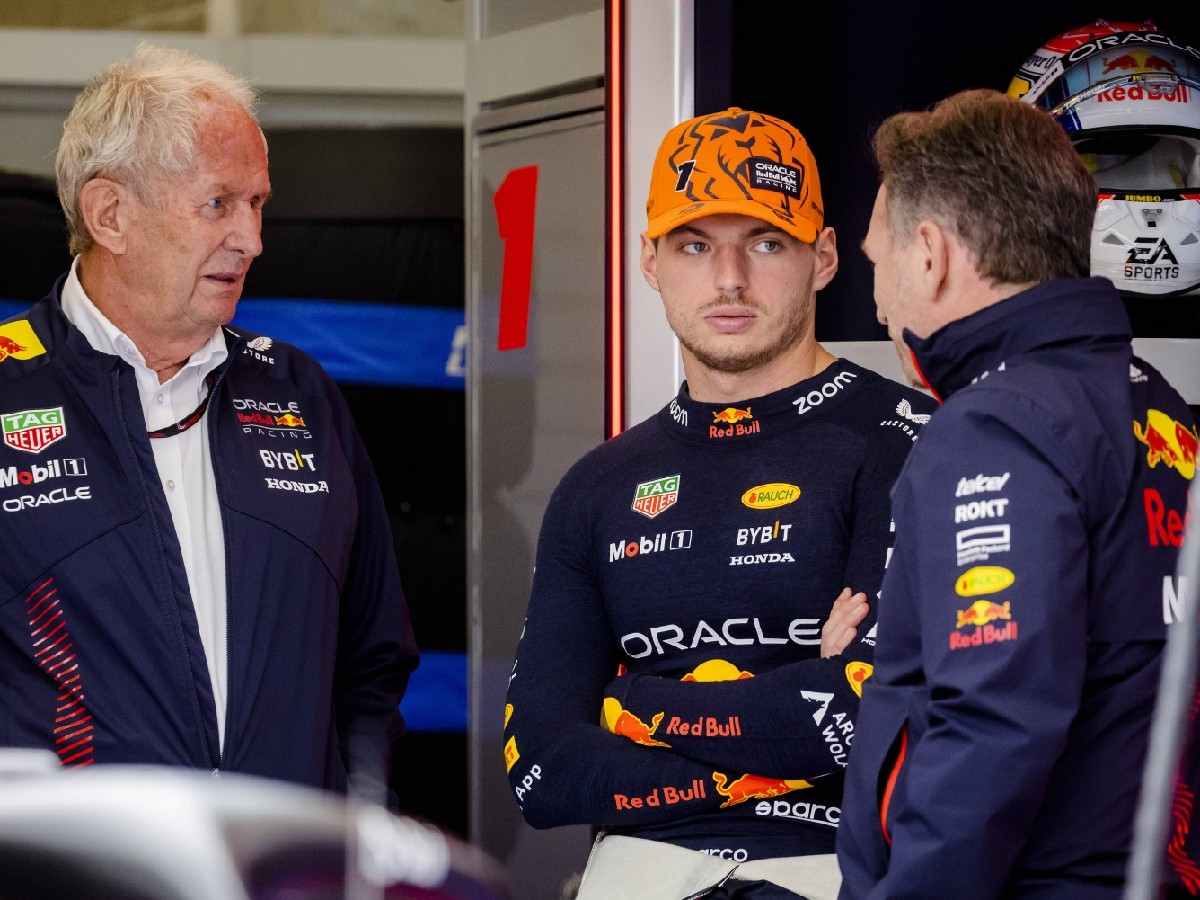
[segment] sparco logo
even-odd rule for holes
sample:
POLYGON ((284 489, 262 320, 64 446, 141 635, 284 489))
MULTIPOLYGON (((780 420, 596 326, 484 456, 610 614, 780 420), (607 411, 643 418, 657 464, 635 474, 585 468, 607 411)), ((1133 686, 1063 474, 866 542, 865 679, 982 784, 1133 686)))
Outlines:
POLYGON ((694 649, 702 644, 714 644, 720 646, 786 645, 790 642, 803 646, 815 646, 820 644, 819 618, 796 618, 788 623, 786 636, 771 636, 767 634, 760 618, 729 618, 714 625, 699 619, 689 636, 680 625, 672 624, 651 627, 647 633, 633 632, 622 636, 620 640, 623 650, 633 660, 653 655, 663 655, 671 650, 682 651, 694 649))
POLYGON ((32 465, 27 469, 19 469, 13 466, 0 468, 0 489, 21 485, 37 484, 49 479, 67 476, 81 477, 87 475, 86 459, 81 458, 50 459, 43 465, 32 465))
POLYGON ((755 813, 759 816, 770 816, 814 823, 837 828, 840 822, 840 808, 807 802, 791 802, 784 800, 777 800, 770 802, 764 800, 755 806, 755 813))
POLYGON ((793 405, 798 405, 798 415, 803 415, 812 409, 822 404, 824 400, 834 397, 852 381, 858 377, 856 373, 847 371, 840 373, 830 380, 821 385, 819 389, 812 390, 793 401, 793 405))
POLYGON ((636 540, 610 542, 608 562, 612 563, 624 559, 628 559, 668 550, 690 549, 692 545, 693 532, 689 529, 657 534, 651 537, 641 536, 636 540))

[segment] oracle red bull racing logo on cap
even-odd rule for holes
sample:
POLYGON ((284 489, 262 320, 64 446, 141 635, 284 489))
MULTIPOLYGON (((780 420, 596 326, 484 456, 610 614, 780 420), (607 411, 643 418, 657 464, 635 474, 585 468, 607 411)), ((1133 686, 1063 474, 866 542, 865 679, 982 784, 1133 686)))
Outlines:
POLYGON ((1160 463, 1174 470, 1187 480, 1191 480, 1195 473, 1200 436, 1194 426, 1190 429, 1160 410, 1147 409, 1147 419, 1144 427, 1140 421, 1133 421, 1133 431, 1135 438, 1147 447, 1146 460, 1149 468, 1154 469, 1160 463))
POLYGON ((957 610, 955 630, 949 634, 949 647, 951 651, 1016 640, 1018 636, 1018 622, 1012 619, 1011 602, 998 603, 988 600, 977 600, 965 609, 957 610), (966 628, 974 628, 969 634, 962 631, 966 628), (1005 622, 996 626, 995 622, 1005 622))
POLYGON ((26 410, 0 415, 0 427, 3 431, 4 444, 13 449, 35 454, 40 453, 50 446, 65 438, 67 430, 63 407, 26 410))
POLYGON ((670 476, 663 476, 638 484, 635 489, 635 494, 631 507, 634 511, 652 519, 666 511, 678 501, 681 477, 678 473, 670 476))

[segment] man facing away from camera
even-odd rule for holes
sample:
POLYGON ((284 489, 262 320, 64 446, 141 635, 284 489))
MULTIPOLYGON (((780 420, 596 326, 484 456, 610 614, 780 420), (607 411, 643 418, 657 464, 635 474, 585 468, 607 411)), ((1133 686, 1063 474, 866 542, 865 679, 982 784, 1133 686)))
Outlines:
POLYGON ((1110 281, 1087 278, 1096 192, 1091 178, 1061 127, 1040 111, 988 90, 953 95, 929 112, 897 114, 881 126, 873 141, 882 179, 863 250, 874 264, 877 312, 911 369, 944 403, 922 435, 892 493, 897 539, 882 589, 874 676, 865 689, 837 844, 846 898, 990 897, 1113 898, 1121 895, 1163 647, 1182 592, 1175 579, 1189 484, 1196 470, 1197 430, 1185 403, 1152 366, 1132 355, 1127 315, 1110 281))

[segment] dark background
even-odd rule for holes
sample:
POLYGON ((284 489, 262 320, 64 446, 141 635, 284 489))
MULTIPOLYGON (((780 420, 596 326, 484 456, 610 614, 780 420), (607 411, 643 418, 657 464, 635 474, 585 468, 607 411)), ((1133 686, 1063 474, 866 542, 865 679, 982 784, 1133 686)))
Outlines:
MULTIPOLYGON (((1200 47, 1200 2, 1129 3, 1063 2, 1018 5, 935 2, 829 4, 724 0, 698 0, 695 10, 696 116, 733 105, 786 118, 806 136, 818 163, 828 225, 837 230, 840 259, 839 274, 818 298, 816 333, 820 341, 886 340, 886 332, 875 320, 871 269, 858 247, 866 232, 877 187, 877 176, 870 148, 871 135, 884 119, 898 111, 924 109, 962 89, 989 87, 1005 92, 1018 67, 1044 42, 1068 30, 1104 18, 1116 21, 1140 21, 1148 17, 1177 42, 1200 47)), ((1127 300, 1136 337, 1200 337, 1200 297, 1127 300)))

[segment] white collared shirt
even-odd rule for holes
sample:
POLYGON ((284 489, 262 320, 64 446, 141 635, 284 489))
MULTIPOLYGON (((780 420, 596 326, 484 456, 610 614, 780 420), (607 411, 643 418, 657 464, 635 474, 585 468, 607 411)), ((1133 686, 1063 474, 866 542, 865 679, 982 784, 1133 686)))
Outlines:
MULTIPOLYGON (((172 437, 149 440, 179 543, 211 680, 220 742, 223 751, 227 694, 227 611, 225 543, 209 444, 207 412, 196 425, 172 437)), ((76 256, 62 291, 62 308, 67 319, 80 330, 92 348, 101 353, 118 356, 133 368, 148 432, 170 426, 192 413, 206 396, 205 376, 224 362, 228 354, 221 328, 215 329, 211 337, 171 379, 161 384, 131 339, 106 318, 85 293, 78 276, 79 260, 76 256)))

